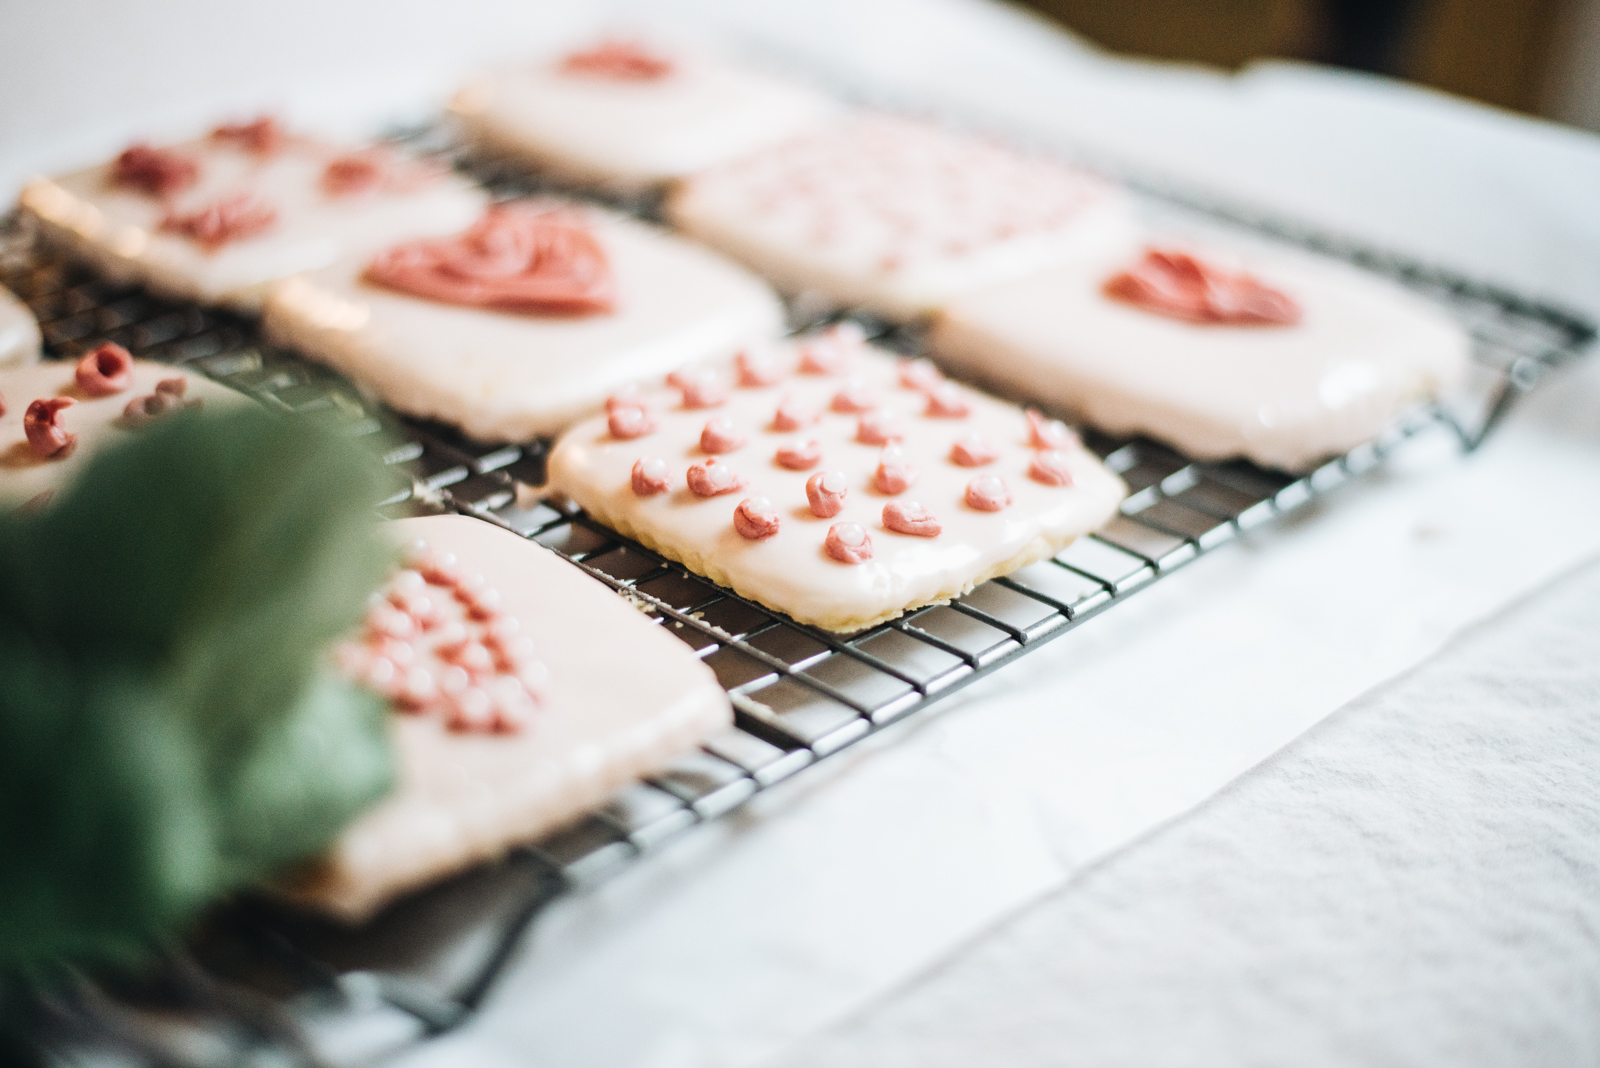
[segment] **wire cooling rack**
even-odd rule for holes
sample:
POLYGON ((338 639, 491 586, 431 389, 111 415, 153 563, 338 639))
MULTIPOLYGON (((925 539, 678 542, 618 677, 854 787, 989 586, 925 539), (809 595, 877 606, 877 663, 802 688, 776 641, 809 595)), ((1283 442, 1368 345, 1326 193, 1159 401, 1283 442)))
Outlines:
MULTIPOLYGON (((846 638, 803 626, 717 587, 561 504, 538 499, 527 488, 543 482, 545 443, 481 448, 442 426, 400 420, 315 363, 263 343, 252 321, 229 313, 163 301, 52 256, 13 218, 0 235, 0 280, 27 302, 40 320, 50 357, 72 359, 106 339, 144 358, 185 365, 293 416, 326 422, 353 436, 386 434, 387 490, 375 506, 386 518, 455 511, 497 524, 551 549, 631 600, 696 652, 731 693, 737 725, 564 831, 398 903, 362 929, 342 928, 254 898, 231 902, 208 915, 188 942, 138 974, 72 975, 32 1005, 32 1033, 53 1057, 76 1062, 162 1065, 375 1063, 464 1023, 487 996, 532 919, 556 896, 602 879, 634 859, 1020 657, 1218 547, 1371 469, 1415 434, 1443 428, 1473 450, 1519 396, 1592 343, 1596 328, 1573 314, 1465 278, 1268 219, 1148 190, 1165 205, 1197 211, 1236 227, 1354 263, 1442 303, 1471 330, 1483 380, 1472 404, 1415 407, 1377 439, 1297 477, 1239 462, 1197 463, 1157 443, 1086 434, 1086 442, 1131 488, 1120 515, 1053 558, 983 584, 962 597, 846 638)), ((472 158, 470 171, 504 197, 548 191, 514 166, 472 158)), ((866 322, 883 344, 916 353, 917 334, 866 322)), ((424 151, 454 152, 432 126, 406 138, 424 151)), ((649 217, 656 205, 646 200, 613 205, 649 217)))

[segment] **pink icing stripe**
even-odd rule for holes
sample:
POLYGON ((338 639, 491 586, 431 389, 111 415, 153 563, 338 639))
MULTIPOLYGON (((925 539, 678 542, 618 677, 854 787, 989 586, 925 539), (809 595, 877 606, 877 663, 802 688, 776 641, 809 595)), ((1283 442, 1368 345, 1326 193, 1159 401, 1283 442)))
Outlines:
POLYGON ((808 479, 805 489, 810 509, 818 518, 830 518, 838 514, 843 508, 848 491, 848 478, 843 472, 831 471, 815 473, 808 479))
POLYGON ((1106 296, 1156 314, 1196 324, 1275 326, 1293 326, 1300 321, 1303 311, 1292 297, 1243 272, 1228 272, 1182 251, 1149 249, 1138 263, 1106 280, 1102 289, 1106 296))
POLYGON ((844 564, 857 564, 873 558, 873 548, 871 539, 865 529, 858 524, 849 522, 835 524, 830 527, 824 543, 825 550, 830 557, 844 564))
POLYGON ((780 518, 770 500, 764 497, 744 499, 735 509, 733 522, 737 533, 748 540, 760 540, 776 535, 780 526, 780 518))
POLYGON ((133 361, 130 353, 120 345, 107 341, 85 355, 78 363, 75 370, 75 380, 79 388, 89 396, 97 398, 110 396, 127 389, 132 380, 133 361))
POLYGON ((728 466, 715 459, 706 462, 693 464, 688 469, 686 478, 689 489, 699 497, 707 498, 737 491, 747 484, 745 480, 734 473, 728 466))
POLYGON ((606 252, 594 234, 574 216, 559 212, 495 206, 463 234, 398 244, 372 259, 364 278, 374 284, 445 303, 523 313, 575 316, 606 313, 616 308, 616 283, 606 252))
POLYGON ((942 531, 942 526, 927 508, 916 502, 890 501, 884 507, 882 513, 882 522, 887 529, 899 533, 923 537, 937 537, 942 531))
POLYGON ((34 400, 25 411, 23 418, 24 432, 31 448, 38 457, 46 459, 64 459, 70 456, 75 449, 78 439, 76 434, 66 431, 60 424, 61 411, 77 403, 74 399, 65 397, 34 400))
POLYGON ((803 442, 786 444, 778 449, 775 455, 775 460, 780 466, 790 470, 803 471, 815 466, 822 458, 822 446, 820 441, 814 439, 803 442))

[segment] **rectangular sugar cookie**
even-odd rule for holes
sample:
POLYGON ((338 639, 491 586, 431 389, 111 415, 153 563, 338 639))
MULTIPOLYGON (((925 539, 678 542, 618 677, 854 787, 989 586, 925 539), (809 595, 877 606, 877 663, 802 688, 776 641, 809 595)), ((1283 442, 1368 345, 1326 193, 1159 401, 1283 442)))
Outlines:
POLYGON ((291 898, 351 921, 366 918, 395 896, 526 843, 605 802, 618 788, 661 767, 731 723, 731 703, 711 672, 687 646, 604 586, 540 546, 480 520, 455 515, 397 521, 393 533, 413 545, 410 566, 389 585, 389 599, 374 609, 362 636, 339 651, 346 669, 392 697, 400 773, 396 790, 344 831, 314 869, 288 889, 291 898))
POLYGON ((1007 394, 1033 399, 1118 435, 1146 434, 1201 460, 1243 456, 1263 465, 1294 471, 1376 437, 1408 403, 1437 396, 1461 380, 1469 360, 1469 338, 1445 313, 1393 285, 1347 267, 1287 253, 1237 253, 1170 243, 1159 249, 1137 250, 1010 283, 954 301, 940 313, 929 341, 941 361, 1007 394))
POLYGON ((555 431, 599 409, 608 393, 631 381, 660 376, 693 362, 727 357, 744 346, 775 337, 783 328, 782 304, 764 282, 712 252, 633 220, 592 208, 546 204, 496 208, 466 233, 443 242, 408 247, 384 260, 397 272, 393 284, 412 286, 415 294, 373 281, 372 262, 357 259, 290 281, 277 288, 264 311, 268 334, 341 371, 402 412, 448 422, 481 441, 522 441, 555 431), (517 262, 514 270, 500 261, 504 254, 517 262), (561 298, 546 311, 540 300, 561 298), (481 277, 463 277, 481 265, 481 277))
POLYGON ((696 49, 611 40, 556 57, 490 73, 463 87, 451 104, 471 140, 490 150, 504 152, 572 181, 630 191, 671 180, 781 140, 833 117, 840 110, 828 98, 800 84, 743 68, 696 49))
POLYGON ((340 146, 288 132, 271 118, 244 125, 219 127, 210 137, 165 147, 134 145, 111 162, 28 185, 19 199, 23 210, 37 220, 48 239, 113 278, 139 283, 170 297, 255 310, 267 285, 297 272, 325 267, 345 255, 363 254, 403 237, 447 233, 469 224, 487 202, 486 194, 439 166, 412 159, 384 146, 340 146))
POLYGON ((857 631, 924 604, 957 596, 978 583, 1052 555, 1114 515, 1126 489, 1067 429, 946 380, 927 362, 898 361, 837 329, 832 333, 742 358, 735 367, 678 376, 677 386, 625 394, 611 401, 611 413, 574 426, 557 444, 549 461, 551 484, 610 526, 740 594, 808 623, 834 631, 857 631))
POLYGON ((668 200, 669 217, 680 229, 754 267, 788 292, 816 294, 838 305, 862 308, 893 319, 915 318, 960 295, 1130 242, 1134 227, 1127 199, 1118 189, 1093 175, 934 126, 865 113, 692 176, 668 200))

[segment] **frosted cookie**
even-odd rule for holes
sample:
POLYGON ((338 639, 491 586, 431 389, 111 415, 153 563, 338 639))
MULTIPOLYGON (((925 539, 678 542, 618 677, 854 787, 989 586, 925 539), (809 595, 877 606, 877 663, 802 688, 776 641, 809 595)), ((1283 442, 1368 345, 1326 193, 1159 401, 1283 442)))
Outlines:
POLYGON ((42 340, 38 324, 31 310, 5 287, 0 286, 0 370, 22 367, 37 362, 40 356, 42 340))
POLYGON ((1092 175, 935 127, 885 116, 861 116, 698 174, 684 183, 667 205, 670 217, 682 230, 753 266, 788 292, 814 292, 840 305, 859 306, 892 318, 909 318, 928 312, 953 297, 1132 242, 1133 224, 1125 196, 1114 187, 1092 175))
POLYGON ((408 158, 385 146, 342 147, 291 134, 271 118, 248 124, 220 127, 205 139, 164 147, 136 144, 108 163, 29 185, 21 195, 21 207, 40 222, 47 237, 114 278, 138 282, 170 297, 254 309, 265 285, 292 274, 329 265, 342 255, 365 253, 403 237, 447 233, 468 224, 486 204, 485 194, 435 165, 408 158))
POLYGON ((1114 514, 1125 489, 1066 429, 944 379, 927 361, 900 362, 839 330, 764 354, 747 354, 731 369, 680 374, 675 388, 631 392, 612 399, 609 415, 579 424, 560 439, 550 459, 550 482, 601 521, 707 577, 807 624, 847 632, 893 618, 914 607, 960 595, 977 583, 1052 555, 1114 514))
POLYGON ((47 502, 51 493, 65 485, 97 449, 134 435, 153 420, 192 405, 246 403, 243 395, 177 368, 133 359, 122 347, 108 343, 89 352, 77 363, 52 361, 0 373, 0 509, 47 502))
POLYGON ((623 41, 607 41, 560 57, 500 71, 477 80, 460 91, 451 106, 473 141, 574 181, 628 190, 676 178, 781 140, 830 118, 838 109, 830 100, 806 87, 729 64, 708 55, 623 41))
POLYGON ((553 432, 599 409, 608 393, 631 381, 659 376, 696 361, 728 357, 742 346, 776 336, 783 328, 782 306, 766 284, 716 254, 637 222, 593 209, 545 204, 494 208, 464 233, 440 240, 413 242, 290 281, 276 289, 265 310, 268 333, 341 371, 404 413, 449 422, 481 441, 521 441, 553 432))
POLYGON ((1445 313, 1389 284, 1349 268, 1296 255, 1255 253, 1245 256, 1173 246, 1083 264, 994 288, 951 303, 936 321, 929 343, 944 362, 1009 394, 1029 397, 1119 435, 1140 433, 1166 441, 1197 460, 1241 456, 1265 465, 1294 471, 1379 435, 1405 404, 1447 391, 1466 372, 1470 339, 1445 313))
POLYGON ((444 516, 398 521, 392 529, 411 544, 406 566, 375 601, 362 634, 337 652, 344 669, 390 699, 400 772, 397 790, 345 830, 310 878, 291 889, 295 898, 357 921, 401 893, 536 838, 602 803, 621 785, 650 773, 731 723, 730 701, 711 671, 684 645, 610 590, 538 545, 477 519, 444 516))

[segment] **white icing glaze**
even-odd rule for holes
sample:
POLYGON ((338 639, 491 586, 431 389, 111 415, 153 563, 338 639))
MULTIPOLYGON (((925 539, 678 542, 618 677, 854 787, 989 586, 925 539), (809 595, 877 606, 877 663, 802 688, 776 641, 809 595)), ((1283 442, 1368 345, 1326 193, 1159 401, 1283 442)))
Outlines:
POLYGON ((31 310, 6 288, 0 286, 0 370, 24 367, 38 362, 41 350, 41 336, 38 324, 31 310))
POLYGON ((269 334, 361 382, 398 410, 451 423, 479 440, 521 440, 556 431, 601 407, 607 395, 630 381, 660 376, 694 361, 727 357, 743 346, 777 336, 784 322, 780 303, 765 283, 711 252, 632 220, 590 209, 582 210, 606 252, 617 281, 616 311, 580 317, 542 316, 456 306, 413 297, 362 282, 365 261, 353 261, 282 284, 268 299, 264 321, 269 334))
POLYGON ((672 48, 661 53, 673 61, 674 71, 661 79, 631 82, 562 73, 559 57, 492 73, 462 88, 451 105, 473 139, 574 180, 632 189, 685 175, 788 137, 831 117, 839 109, 825 96, 801 85, 738 67, 709 56, 672 48))
POLYGON ((1109 299, 1101 293, 1103 282, 1135 257, 1111 257, 1011 283, 955 301, 942 312, 930 336, 933 349, 949 365, 1010 395, 1029 397, 1116 434, 1146 433, 1202 460, 1242 455, 1267 466, 1296 470, 1377 436, 1406 403, 1446 391, 1463 376, 1468 362, 1469 338, 1441 311, 1391 285, 1349 268, 1289 253, 1236 255, 1220 249, 1197 249, 1198 257, 1244 269, 1298 301, 1305 314, 1297 326, 1233 326, 1186 323, 1109 299))
MULTIPOLYGON (((293 137, 281 151, 263 158, 208 139, 171 146, 199 160, 201 172, 198 183, 165 200, 108 182, 110 163, 33 183, 21 194, 20 205, 40 221, 47 236, 112 277, 137 282, 179 299, 228 304, 251 311, 259 304, 264 286, 297 272, 326 266, 346 255, 365 254, 401 238, 449 233, 464 227, 481 212, 487 196, 463 180, 446 173, 399 188, 332 197, 322 190, 321 177, 329 161, 350 150, 293 137), (169 210, 180 215, 239 192, 251 192, 277 209, 277 223, 264 233, 209 251, 187 237, 159 229, 169 210)), ((415 169, 421 165, 402 159, 398 166, 415 169)))
POLYGON ((6 412, 0 416, 0 507, 14 507, 47 490, 59 490, 67 484, 98 449, 140 434, 122 419, 123 410, 134 397, 152 393, 160 380, 178 377, 187 380, 185 399, 199 398, 207 406, 249 403, 242 395, 198 376, 167 365, 135 360, 129 388, 103 398, 90 397, 77 386, 74 361, 52 361, 0 373, 0 394, 5 398, 6 412), (29 445, 23 427, 23 417, 31 401, 59 396, 70 397, 77 402, 61 412, 58 420, 63 429, 79 436, 75 450, 67 458, 39 458, 29 445))
POLYGON ((894 318, 910 318, 930 311, 952 297, 1131 242, 1134 227, 1125 196, 1108 183, 1090 175, 939 128, 885 116, 867 115, 824 128, 695 176, 684 182, 667 207, 676 226, 752 265, 789 292, 816 292, 839 304, 864 307, 894 318))
MULTIPOLYGON (((684 410, 671 387, 643 392, 660 421, 657 431, 627 442, 612 438, 602 418, 579 423, 560 439, 550 459, 551 482, 599 519, 714 580, 806 623, 841 631, 858 629, 923 604, 958 595, 978 582, 1051 555, 1113 515, 1125 491, 1123 485, 1089 453, 1076 446, 1067 453, 1075 484, 1070 488, 1047 487, 1029 479, 1029 429, 1023 411, 959 386, 972 411, 966 418, 928 417, 924 394, 901 385, 895 359, 863 346, 840 375, 791 374, 769 387, 734 389, 726 403, 713 410, 684 410), (874 483, 883 448, 856 441, 859 415, 831 412, 827 403, 849 376, 857 376, 899 414, 901 459, 919 469, 915 483, 898 495, 883 494, 874 483), (688 467, 707 460, 698 443, 708 414, 729 419, 750 444, 717 458, 748 482, 742 490, 702 500, 685 486, 688 467), (927 538, 888 531, 881 512, 890 500, 915 501, 927 506, 944 528, 939 537, 927 538), (831 525, 850 522, 864 527, 875 547, 871 561, 847 566, 830 559, 822 547, 831 525), (733 512, 742 499, 765 496, 775 505, 782 524, 777 534, 754 542, 733 527, 733 512), (843 471, 849 488, 841 511, 825 519, 812 514, 804 487, 814 473, 843 471), (980 472, 1004 477, 1014 502, 1002 511, 984 514, 963 504, 967 484, 980 472), (957 466, 948 459, 954 438, 977 431, 998 447, 999 459, 980 469, 957 466), (641 455, 663 459, 671 472, 670 490, 645 498, 634 493, 630 470, 641 455), (773 413, 787 394, 820 411, 819 421, 796 432, 773 429, 773 413), (790 471, 774 460, 781 445, 813 439, 823 442, 823 458, 814 468, 790 471)), ((788 345, 785 367, 795 368, 798 358, 788 345)))
POLYGON ((390 529, 399 540, 423 539, 433 549, 454 553, 467 571, 482 573, 501 594, 503 612, 517 619, 550 670, 540 712, 524 730, 511 734, 453 733, 438 715, 395 715, 392 723, 401 779, 396 791, 345 829, 311 879, 290 888, 290 896, 353 921, 366 917, 397 894, 478 862, 494 858, 604 802, 620 786, 655 770, 732 722, 728 698, 711 672, 685 645, 604 586, 541 547, 482 521, 456 515, 397 521, 390 529))

